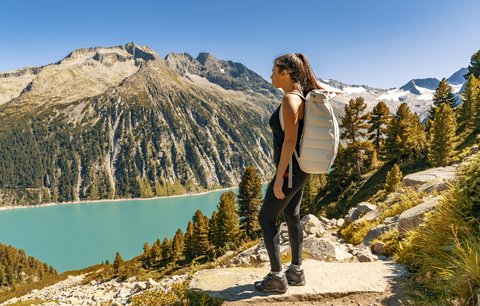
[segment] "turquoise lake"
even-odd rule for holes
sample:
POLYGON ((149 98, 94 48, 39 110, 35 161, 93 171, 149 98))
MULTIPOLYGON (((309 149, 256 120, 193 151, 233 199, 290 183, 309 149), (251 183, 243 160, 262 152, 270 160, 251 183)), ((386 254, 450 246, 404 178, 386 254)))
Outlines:
MULTIPOLYGON (((230 191, 237 193, 238 188, 231 188, 227 190, 215 191, 203 194, 151 199, 116 201, 93 202, 6 210, 0 211, 0 243, 24 250, 28 256, 32 256, 54 267, 58 273, 84 268, 91 265, 98 264, 108 259, 111 264, 118 250, 124 260, 129 259, 143 253, 143 245, 147 241, 151 244, 159 238, 162 242, 164 237, 172 238, 179 227, 185 232, 187 224, 198 208, 210 218, 218 203, 220 196, 223 192, 230 191)), ((263 184, 264 193, 268 184, 263 184)))

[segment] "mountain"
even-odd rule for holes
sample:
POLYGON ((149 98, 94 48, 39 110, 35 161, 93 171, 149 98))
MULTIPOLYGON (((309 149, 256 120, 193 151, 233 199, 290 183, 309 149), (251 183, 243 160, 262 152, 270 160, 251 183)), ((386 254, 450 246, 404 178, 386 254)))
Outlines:
POLYGON ((196 59, 184 54, 171 54, 163 58, 148 47, 130 43, 123 46, 87 48, 75 50, 57 63, 35 68, 27 68, 0 74, 0 165, 0 191, 1 205, 25 205, 35 203, 107 198, 122 198, 172 194, 238 185, 244 166, 251 164, 257 166, 261 179, 265 181, 273 176, 271 136, 268 126, 268 119, 275 106, 280 102, 280 93, 258 75, 241 64, 219 60, 208 54, 200 54, 196 59))
MULTIPOLYGON (((428 116, 428 111, 433 103, 433 95, 440 82, 437 78, 425 78, 421 79, 413 79, 400 87, 385 89, 374 88, 363 85, 350 85, 334 80, 326 80, 320 79, 320 83, 341 92, 333 100, 333 105, 340 117, 344 115, 344 107, 350 99, 354 99, 357 97, 363 97, 367 105, 367 111, 370 111, 379 101, 384 101, 393 115, 401 103, 406 102, 412 112, 416 112, 419 116, 420 120, 424 120, 428 116)), ((466 68, 462 68, 450 76, 447 80, 456 96, 459 104, 461 102, 460 95, 463 91, 463 87, 466 81, 463 76, 466 72, 466 68)))
MULTIPOLYGON (((149 47, 130 43, 121 46, 85 48, 75 50, 56 63, 38 67, 28 67, 13 71, 0 73, 0 193, 1 205, 25 205, 49 202, 140 197, 177 194, 237 185, 244 167, 251 164, 256 166, 263 181, 270 179, 275 170, 272 165, 271 132, 268 126, 268 119, 283 95, 259 75, 240 63, 219 59, 205 51, 194 57, 186 53, 169 53, 164 58, 149 47)), ((343 116, 344 107, 349 100, 360 96, 364 98, 370 111, 379 101, 384 101, 394 114, 400 103, 404 102, 423 119, 427 115, 438 80, 433 78, 411 80, 399 88, 382 89, 361 85, 351 85, 333 80, 319 80, 324 86, 333 88, 341 93, 332 102, 339 116, 343 116)), ((457 95, 463 89, 462 76, 465 71, 463 67, 448 79, 457 95)))

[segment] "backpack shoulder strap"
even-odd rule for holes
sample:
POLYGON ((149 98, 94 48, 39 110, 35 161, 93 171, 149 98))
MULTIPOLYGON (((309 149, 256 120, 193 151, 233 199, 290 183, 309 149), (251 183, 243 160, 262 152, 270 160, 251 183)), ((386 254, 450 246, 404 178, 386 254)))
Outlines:
POLYGON ((300 96, 303 100, 307 100, 306 99, 303 95, 303 94, 296 90, 294 91, 293 91, 285 93, 285 95, 288 94, 294 94, 300 96))

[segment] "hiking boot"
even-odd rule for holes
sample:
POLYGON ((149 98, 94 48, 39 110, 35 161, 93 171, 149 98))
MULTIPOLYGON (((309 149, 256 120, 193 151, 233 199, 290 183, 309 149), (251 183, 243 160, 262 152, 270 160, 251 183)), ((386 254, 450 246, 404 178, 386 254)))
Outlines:
POLYGON ((254 287, 258 290, 264 292, 275 292, 284 293, 286 292, 288 288, 288 284, 286 276, 281 277, 277 275, 272 273, 268 273, 264 278, 262 281, 257 281, 254 283, 254 287))
POLYGON ((285 272, 288 284, 294 286, 304 286, 305 284, 305 278, 303 269, 298 270, 292 267, 293 266, 288 266, 285 272))

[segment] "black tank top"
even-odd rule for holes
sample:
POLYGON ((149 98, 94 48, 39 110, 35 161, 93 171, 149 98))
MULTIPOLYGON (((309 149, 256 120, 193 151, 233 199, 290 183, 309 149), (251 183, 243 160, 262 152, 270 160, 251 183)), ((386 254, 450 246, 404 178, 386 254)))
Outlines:
MULTIPOLYGON (((273 156, 274 162, 277 168, 280 161, 281 153, 284 137, 284 132, 281 127, 280 120, 280 107, 279 105, 272 115, 269 120, 269 125, 273 133, 273 148, 274 152, 273 156)), ((298 128, 296 149, 298 154, 299 150, 299 144, 303 129, 303 123, 304 119, 303 118, 298 121, 299 126, 298 128)), ((293 163, 297 163, 296 159, 293 154, 293 163)), ((288 165, 286 170, 288 173, 288 165)))

